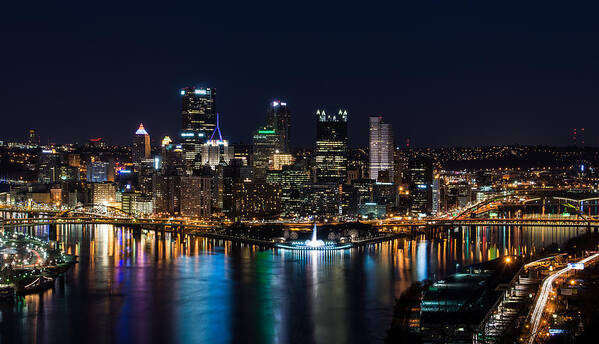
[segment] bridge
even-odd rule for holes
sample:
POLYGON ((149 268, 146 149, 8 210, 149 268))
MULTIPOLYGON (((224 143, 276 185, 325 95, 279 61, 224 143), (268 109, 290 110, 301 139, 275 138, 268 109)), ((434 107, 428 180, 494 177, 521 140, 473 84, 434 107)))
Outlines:
POLYGON ((544 209, 546 204, 551 201, 555 202, 557 205, 576 204, 580 206, 599 206, 599 190, 591 189, 577 189, 545 188, 531 188, 529 189, 522 189, 499 192, 485 199, 457 210, 453 210, 452 218, 457 219, 471 216, 484 211, 488 211, 490 206, 494 204, 525 205, 539 201, 544 213, 544 209))

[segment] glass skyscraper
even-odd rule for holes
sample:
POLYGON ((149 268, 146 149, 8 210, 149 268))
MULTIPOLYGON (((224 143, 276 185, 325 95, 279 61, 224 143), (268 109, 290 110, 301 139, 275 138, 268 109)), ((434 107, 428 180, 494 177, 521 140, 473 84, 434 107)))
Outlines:
POLYGON ((280 153, 289 153, 289 142, 290 120, 290 113, 286 102, 275 100, 270 105, 267 114, 267 125, 275 130, 276 134, 279 138, 278 140, 278 144, 276 148, 280 153))
POLYGON ((382 117, 369 117, 369 178, 375 180, 379 180, 379 174, 383 171, 387 171, 386 178, 382 178, 384 182, 392 182, 394 174, 393 167, 393 159, 394 147, 393 130, 391 124, 384 123, 382 117))
POLYGON ((193 142, 203 142, 208 139, 216 127, 217 116, 216 113, 216 90, 213 88, 199 88, 187 87, 180 91, 182 98, 182 129, 181 136, 184 141, 193 142))
POLYGON ((328 114, 323 110, 317 110, 316 114, 317 118, 316 148, 315 153, 315 162, 317 170, 317 178, 319 182, 329 182, 342 183, 346 180, 347 158, 347 145, 348 141, 347 130, 347 121, 348 115, 346 110, 339 110, 337 114, 328 114))

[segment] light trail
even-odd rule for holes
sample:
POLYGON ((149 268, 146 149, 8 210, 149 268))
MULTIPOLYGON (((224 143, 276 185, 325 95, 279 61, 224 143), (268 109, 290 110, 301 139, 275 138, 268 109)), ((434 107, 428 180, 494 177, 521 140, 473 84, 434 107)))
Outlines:
MULTIPOLYGON (((553 284, 555 280, 564 274, 572 270, 572 267, 565 267, 545 279, 541 287, 541 289, 532 313, 531 319, 532 327, 531 334, 529 340, 529 344, 533 344, 536 337, 540 322, 545 309, 546 304, 549 296, 553 288, 553 284)), ((585 263, 599 257, 599 253, 597 253, 579 261, 578 263, 585 263)))

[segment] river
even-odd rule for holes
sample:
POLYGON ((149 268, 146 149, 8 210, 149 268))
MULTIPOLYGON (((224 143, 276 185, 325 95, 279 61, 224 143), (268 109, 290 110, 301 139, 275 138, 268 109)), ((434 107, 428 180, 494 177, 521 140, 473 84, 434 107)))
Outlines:
POLYGON ((507 254, 534 254, 550 244, 562 244, 570 238, 583 233, 583 229, 563 228, 533 228, 487 227, 444 229, 428 234, 337 252, 308 252, 284 251, 178 234, 144 231, 106 225, 60 225, 53 228, 42 226, 18 229, 56 243, 68 253, 79 255, 79 263, 56 281, 53 289, 27 297, 15 303, 0 306, 1 343, 288 343, 358 343, 383 341, 390 323, 395 299, 413 282, 425 279, 438 279, 454 272, 457 267, 488 260, 507 254))

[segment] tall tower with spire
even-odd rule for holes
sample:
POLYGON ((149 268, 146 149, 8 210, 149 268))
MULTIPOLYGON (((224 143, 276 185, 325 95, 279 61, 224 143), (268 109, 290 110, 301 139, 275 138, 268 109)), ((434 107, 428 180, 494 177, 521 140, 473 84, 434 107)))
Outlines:
POLYGON ((132 162, 135 164, 141 164, 145 159, 149 159, 151 153, 150 136, 141 122, 135 134, 133 139, 132 152, 132 162))
POLYGON ((202 165, 208 165, 213 169, 218 165, 225 165, 229 164, 230 160, 234 158, 234 148, 228 144, 228 140, 224 140, 220 129, 219 116, 217 112, 216 117, 216 125, 210 137, 202 147, 201 154, 201 159, 202 165))

